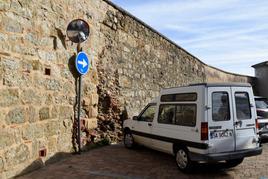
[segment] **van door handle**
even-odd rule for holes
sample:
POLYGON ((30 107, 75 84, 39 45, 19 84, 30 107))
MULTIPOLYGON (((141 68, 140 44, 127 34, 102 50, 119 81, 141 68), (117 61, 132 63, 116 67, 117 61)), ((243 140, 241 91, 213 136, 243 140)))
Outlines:
POLYGON ((238 126, 238 124, 241 128, 242 124, 242 121, 237 121, 233 124, 236 126, 238 126))
POLYGON ((148 123, 148 126, 152 126, 152 123, 148 123))

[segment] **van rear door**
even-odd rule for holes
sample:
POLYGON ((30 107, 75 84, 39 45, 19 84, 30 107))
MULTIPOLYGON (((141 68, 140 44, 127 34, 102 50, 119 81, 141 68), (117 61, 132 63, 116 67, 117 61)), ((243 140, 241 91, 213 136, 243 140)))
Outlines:
POLYGON ((254 101, 252 89, 249 87, 232 87, 231 92, 232 90, 232 94, 234 101, 234 117, 235 139, 235 150, 242 150, 255 148, 257 147, 256 128, 255 122, 256 116, 256 112, 254 106, 254 101))
POLYGON ((232 96, 231 87, 208 87, 208 92, 207 97, 208 95, 207 108, 208 121, 209 131, 209 153, 231 152, 235 150, 235 146, 234 125, 233 109, 232 100, 232 96))

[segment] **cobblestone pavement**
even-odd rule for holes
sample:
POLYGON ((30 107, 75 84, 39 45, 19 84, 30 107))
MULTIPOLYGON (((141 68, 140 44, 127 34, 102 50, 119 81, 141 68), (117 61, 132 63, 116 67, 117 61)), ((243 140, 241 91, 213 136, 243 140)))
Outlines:
POLYGON ((140 179, 151 178, 155 179, 160 178, 180 178, 184 179, 209 178, 237 178, 268 179, 268 144, 263 145, 263 154, 255 157, 246 158, 243 163, 236 167, 231 169, 222 169, 222 164, 203 164, 196 168, 193 174, 182 174, 177 168, 172 156, 145 148, 141 147, 134 150, 125 149, 122 145, 114 145, 91 150, 91 151, 78 155, 71 156, 71 157, 56 163, 47 166, 41 169, 24 176, 19 177, 19 179, 62 179, 60 178, 69 179, 84 179, 88 178, 99 179, 140 179))

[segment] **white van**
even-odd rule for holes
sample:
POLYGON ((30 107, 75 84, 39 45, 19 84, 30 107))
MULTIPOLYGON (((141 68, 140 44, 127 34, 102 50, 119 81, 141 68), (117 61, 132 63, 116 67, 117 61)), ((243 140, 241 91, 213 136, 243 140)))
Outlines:
POLYGON ((131 148, 136 144, 141 144, 148 147, 174 155, 179 169, 186 172, 191 170, 194 163, 201 162, 206 162, 225 161, 229 167, 233 167, 241 163, 245 157, 258 155, 262 152, 256 132, 256 118, 257 118, 253 92, 250 84, 244 83, 220 83, 213 84, 206 83, 202 84, 197 84, 181 87, 163 89, 158 97, 146 106, 139 115, 124 121, 124 143, 127 148, 131 148))

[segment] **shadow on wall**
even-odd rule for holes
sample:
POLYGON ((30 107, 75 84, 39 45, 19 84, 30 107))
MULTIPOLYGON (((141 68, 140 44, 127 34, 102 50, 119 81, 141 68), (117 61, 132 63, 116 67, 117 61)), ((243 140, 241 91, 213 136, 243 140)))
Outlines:
POLYGON ((68 62, 68 66, 71 73, 72 74, 75 81, 75 90, 76 94, 75 101, 73 107, 74 114, 73 115, 73 119, 72 139, 72 143, 74 151, 77 151, 77 142, 78 144, 77 137, 78 137, 77 134, 78 125, 77 116, 77 112, 76 114, 78 103, 78 92, 79 94, 78 88, 79 82, 78 77, 79 79, 79 74, 77 72, 75 68, 75 62, 76 54, 73 54, 70 58, 68 62))

